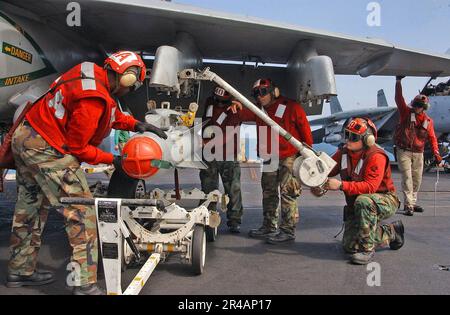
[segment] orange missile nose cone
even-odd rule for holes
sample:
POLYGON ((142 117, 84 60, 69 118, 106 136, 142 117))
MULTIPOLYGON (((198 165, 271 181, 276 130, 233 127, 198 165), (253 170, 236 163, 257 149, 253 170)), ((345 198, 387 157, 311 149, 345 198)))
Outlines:
POLYGON ((162 160, 162 149, 156 141, 146 136, 141 136, 139 137, 135 137, 128 141, 124 147, 122 153, 122 167, 126 174, 131 177, 137 179, 146 179, 156 174, 159 169, 151 165, 153 160, 162 160))

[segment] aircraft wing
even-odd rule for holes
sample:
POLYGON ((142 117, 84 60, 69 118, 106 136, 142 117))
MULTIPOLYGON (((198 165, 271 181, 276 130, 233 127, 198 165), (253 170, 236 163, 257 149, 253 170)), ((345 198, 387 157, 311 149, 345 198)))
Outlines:
POLYGON ((379 127, 377 124, 377 128, 380 128, 398 109, 394 107, 390 107, 382 108, 376 107, 378 108, 371 108, 359 110, 344 111, 339 113, 337 113, 324 117, 310 119, 309 121, 311 125, 327 125, 335 123, 344 120, 355 117, 365 117, 369 118, 375 122, 383 122, 379 127))
POLYGON ((450 76, 450 56, 431 53, 399 47, 380 39, 358 38, 323 31, 319 31, 278 22, 271 22, 266 20, 217 12, 158 0, 134 0, 125 2, 121 0, 78 0, 81 6, 81 27, 69 27, 66 22, 67 16, 70 12, 66 8, 68 1, 56 0, 7 0, 5 1, 25 9, 63 32, 82 32, 84 37, 98 43, 106 52, 122 48, 138 50, 153 54, 159 46, 172 44, 178 32, 186 32, 193 36, 199 51, 203 58, 214 59, 258 61, 268 63, 287 64, 295 48, 300 41, 307 41, 313 45, 319 55, 327 55, 332 59, 336 74, 343 74, 367 76, 369 75, 450 76))

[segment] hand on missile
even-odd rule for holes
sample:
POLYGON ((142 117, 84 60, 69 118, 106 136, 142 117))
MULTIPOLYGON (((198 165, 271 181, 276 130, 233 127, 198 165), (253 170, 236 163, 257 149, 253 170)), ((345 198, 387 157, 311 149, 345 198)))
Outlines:
POLYGON ((396 80, 399 81, 400 81, 406 77, 404 76, 396 76, 396 80))
POLYGON ((323 196, 327 193, 327 190, 323 188, 320 186, 318 187, 312 187, 311 190, 310 190, 313 195, 319 198, 323 196))
POLYGON ((238 110, 242 110, 243 108, 243 106, 240 102, 236 101, 232 101, 232 103, 228 108, 227 110, 229 111, 231 110, 233 114, 236 114, 238 110))
POLYGON ((342 186, 342 182, 341 181, 334 178, 330 178, 327 183, 326 183, 324 188, 328 190, 337 191, 337 190, 341 190, 342 186))
POLYGON ((135 126, 135 131, 141 133, 147 132, 151 132, 163 139, 167 139, 167 136, 165 132, 159 128, 151 124, 144 122, 142 122, 138 121, 135 126))

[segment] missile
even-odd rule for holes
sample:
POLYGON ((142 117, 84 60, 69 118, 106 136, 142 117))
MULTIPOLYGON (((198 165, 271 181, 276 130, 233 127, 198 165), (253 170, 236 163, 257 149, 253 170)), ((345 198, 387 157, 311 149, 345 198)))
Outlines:
POLYGON ((186 115, 168 108, 163 108, 154 110, 146 116, 146 121, 166 131, 167 139, 163 139, 152 133, 148 132, 134 135, 125 145, 122 152, 122 165, 123 169, 130 177, 138 179, 147 179, 157 174, 160 169, 186 168, 199 169, 205 169, 207 168, 202 159, 202 142, 200 130, 202 126, 189 127, 193 124, 192 115, 196 112, 189 111, 186 115))

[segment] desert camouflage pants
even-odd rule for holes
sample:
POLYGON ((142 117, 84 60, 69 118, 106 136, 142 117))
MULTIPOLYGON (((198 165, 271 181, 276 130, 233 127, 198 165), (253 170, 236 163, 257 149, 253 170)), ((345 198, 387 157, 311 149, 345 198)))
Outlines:
POLYGON ((392 225, 382 225, 381 221, 386 219, 395 214, 399 206, 399 201, 395 193, 393 194, 390 193, 386 194, 368 194, 358 196, 353 207, 344 207, 344 217, 345 227, 343 239, 343 244, 344 250, 350 253, 359 252, 369 252, 374 250, 378 247, 387 246, 395 236, 392 225))
POLYGON ((76 275, 72 273, 75 278, 74 285, 84 285, 97 282, 97 268, 98 256, 97 233, 95 210, 91 207, 74 205, 65 207, 59 204, 59 197, 92 197, 85 177, 76 158, 70 155, 63 155, 50 146, 35 130, 25 123, 19 126, 14 134, 12 142, 12 149, 17 169, 16 179, 17 177, 18 196, 13 221, 11 240, 11 258, 9 264, 9 272, 18 275, 30 275, 34 272, 41 243, 41 237, 48 215, 49 210, 55 209, 65 217, 66 230, 70 244, 73 249, 72 261, 76 275))
POLYGON ((219 174, 221 176, 225 192, 229 196, 230 200, 227 206, 227 221, 228 226, 235 224, 241 224, 241 220, 243 213, 242 198, 240 181, 241 173, 239 162, 233 161, 214 161, 210 162, 205 162, 209 168, 205 170, 200 170, 200 177, 202 189, 206 194, 219 189, 219 174))
POLYGON ((404 198, 404 202, 405 206, 414 206, 417 204, 418 196, 422 182, 423 173, 424 153, 416 153, 398 148, 397 149, 397 155, 398 167, 401 173, 402 177, 402 187, 404 198))
POLYGON ((293 166, 296 156, 291 156, 279 162, 278 170, 274 172, 263 172, 261 182, 263 194, 263 226, 271 230, 276 230, 279 222, 279 211, 281 214, 281 221, 279 225, 280 230, 291 235, 295 235, 295 231, 298 218, 298 206, 297 199, 301 194, 302 189, 300 184, 293 174, 293 166), (281 207, 279 207, 280 203, 281 198, 281 207))

